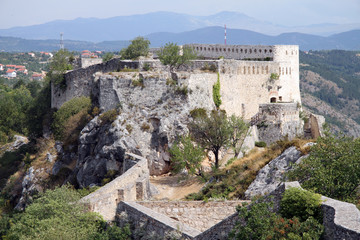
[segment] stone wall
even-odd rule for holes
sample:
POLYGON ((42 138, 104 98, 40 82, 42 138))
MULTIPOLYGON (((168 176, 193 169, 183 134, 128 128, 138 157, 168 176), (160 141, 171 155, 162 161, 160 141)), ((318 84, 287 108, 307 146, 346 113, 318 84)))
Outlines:
POLYGON ((98 213, 102 215, 105 220, 109 221, 113 221, 115 217, 116 213, 117 206, 120 201, 129 201, 144 200, 149 198, 150 187, 149 184, 149 171, 147 161, 146 159, 136 155, 127 153, 126 156, 132 160, 130 161, 137 161, 137 163, 121 175, 109 183, 105 185, 96 191, 88 195, 81 199, 82 202, 89 204, 90 210, 98 213))
POLYGON ((287 136, 290 140, 294 138, 303 134, 303 125, 302 121, 299 116, 299 109, 297 103, 273 103, 269 104, 259 104, 259 112, 252 119, 251 124, 257 126, 259 134, 259 140, 263 141, 269 144, 275 141, 279 140, 285 136, 287 136))
POLYGON ((103 62, 102 58, 81 58, 81 67, 83 68, 90 67, 88 66, 99 64, 103 62))
POLYGON ((147 201, 145 202, 136 202, 139 204, 171 218, 186 224, 200 231, 204 231, 236 212, 236 207, 245 201, 234 201, 214 202, 190 201, 176 201, 172 202, 164 201, 147 201))
POLYGON ((176 232, 180 233, 182 239, 192 239, 201 233, 200 231, 169 217, 154 211, 135 202, 120 202, 118 206, 118 214, 125 212, 128 217, 127 221, 131 221, 130 222, 134 231, 141 231, 148 235, 152 234, 158 236, 157 240, 158 239, 165 239, 165 236, 171 232, 176 232))
POLYGON ((64 76, 66 84, 66 88, 62 89, 52 84, 51 91, 51 108, 60 108, 62 104, 71 99, 75 97, 86 96, 90 96, 92 91, 93 86, 93 82, 96 76, 96 73, 102 73, 116 71, 126 67, 129 68, 138 68, 139 63, 135 61, 122 61, 119 59, 113 59, 108 62, 94 65, 92 65, 86 68, 82 68, 67 72, 64 76))

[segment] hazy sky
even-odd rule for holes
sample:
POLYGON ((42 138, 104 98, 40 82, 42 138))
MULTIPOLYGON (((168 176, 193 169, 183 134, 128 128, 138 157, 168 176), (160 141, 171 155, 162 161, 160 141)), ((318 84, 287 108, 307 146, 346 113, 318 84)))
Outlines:
POLYGON ((223 11, 236 11, 258 19, 274 23, 288 26, 318 24, 321 23, 360 23, 360 0, 179 0, 177 1, 167 0, 65 0, 0 0, 0 29, 18 26, 34 25, 60 19, 74 19, 80 17, 89 18, 87 17, 106 18, 116 16, 138 14, 159 11, 168 11, 198 15, 208 15, 223 11))

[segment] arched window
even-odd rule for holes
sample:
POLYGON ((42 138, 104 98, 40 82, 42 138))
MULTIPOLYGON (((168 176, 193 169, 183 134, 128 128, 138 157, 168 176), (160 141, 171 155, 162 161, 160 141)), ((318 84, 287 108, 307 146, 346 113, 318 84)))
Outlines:
POLYGON ((246 67, 244 65, 243 69, 245 75, 246 73, 246 67))
POLYGON ((279 75, 281 75, 281 67, 279 67, 279 75))
POLYGON ((255 67, 253 65, 253 74, 255 74, 255 67))
POLYGON ((259 74, 259 67, 257 67, 257 74, 259 74))
POLYGON ((251 67, 249 65, 248 70, 248 74, 251 74, 251 67))
POLYGON ((264 52, 267 53, 267 50, 265 48, 264 52))
POLYGON ((259 53, 263 52, 261 51, 263 50, 259 49, 259 53))
POLYGON ((272 49, 270 49, 269 52, 272 53, 272 49))
POLYGON ((256 51, 258 50, 254 49, 254 53, 258 52, 256 51))
POLYGON ((271 103, 276 103, 276 97, 271 97, 270 100, 271 103))
POLYGON ((269 73, 268 68, 268 66, 265 67, 266 73, 267 75, 269 73))
POLYGON ((288 75, 288 68, 286 66, 286 75, 288 75))
POLYGON ((252 53, 252 49, 250 49, 249 51, 250 55, 252 53))

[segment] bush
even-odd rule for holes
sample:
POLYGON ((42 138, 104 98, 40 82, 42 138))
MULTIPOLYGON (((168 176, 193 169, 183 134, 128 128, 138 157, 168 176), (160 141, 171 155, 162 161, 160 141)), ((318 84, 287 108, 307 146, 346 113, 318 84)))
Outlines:
POLYGON ((266 142, 262 141, 258 141, 260 142, 255 142, 255 146, 258 147, 259 147, 263 148, 267 146, 266 142))
POLYGON ((119 113, 117 109, 112 109, 100 115, 99 119, 101 120, 101 125, 103 125, 111 123, 115 121, 119 113))
POLYGON ((293 171, 289 173, 290 180, 297 180, 301 182, 303 187, 325 196, 344 201, 356 203, 359 197, 356 190, 358 188, 360 179, 360 139, 355 139, 343 136, 341 137, 337 137, 331 134, 328 134, 324 137, 318 138, 317 143, 311 149, 309 157, 304 159, 300 164, 296 165, 293 171))
POLYGON ((53 116, 54 120, 52 126, 55 138, 58 140, 64 140, 64 132, 66 121, 72 116, 73 116, 83 110, 89 111, 88 110, 90 109, 91 105, 91 101, 89 97, 77 97, 70 100, 63 104, 57 112, 55 112, 53 116))
POLYGON ((217 81, 213 86, 213 100, 216 107, 218 109, 222 103, 221 99, 220 90, 220 76, 218 72, 218 76, 217 81))
POLYGON ((321 205, 321 195, 317 194, 298 188, 294 187, 286 190, 281 200, 280 205, 280 212, 283 217, 290 218, 296 217, 303 221, 304 221, 310 217, 314 218, 320 222, 322 222, 321 205))
POLYGON ((190 113, 191 117, 195 119, 196 118, 201 117, 205 118, 203 117, 207 117, 207 113, 206 109, 202 108, 196 108, 190 111, 190 113))
POLYGON ((290 219, 281 216, 270 211, 272 207, 270 203, 259 202, 261 203, 252 203, 249 207, 244 206, 238 208, 239 214, 239 218, 233 230, 230 232, 229 239, 253 240, 264 239, 274 239, 278 240, 287 239, 320 239, 323 231, 323 226, 313 218, 311 217, 302 222, 298 218, 294 217, 290 219))

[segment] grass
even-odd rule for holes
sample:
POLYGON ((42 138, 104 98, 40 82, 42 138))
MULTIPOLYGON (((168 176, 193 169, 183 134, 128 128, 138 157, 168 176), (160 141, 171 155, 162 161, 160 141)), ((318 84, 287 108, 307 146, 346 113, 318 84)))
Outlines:
POLYGON ((277 142, 277 143, 265 148, 262 152, 255 148, 246 156, 240 159, 237 159, 223 169, 217 169, 208 176, 208 179, 213 179, 213 181, 206 186, 203 190, 198 193, 188 195, 185 199, 192 200, 205 200, 213 198, 240 199, 244 199, 244 194, 250 184, 254 181, 259 170, 289 147, 294 146, 304 154, 308 153, 310 147, 301 147, 310 140, 295 139, 294 141, 282 140, 277 142))

